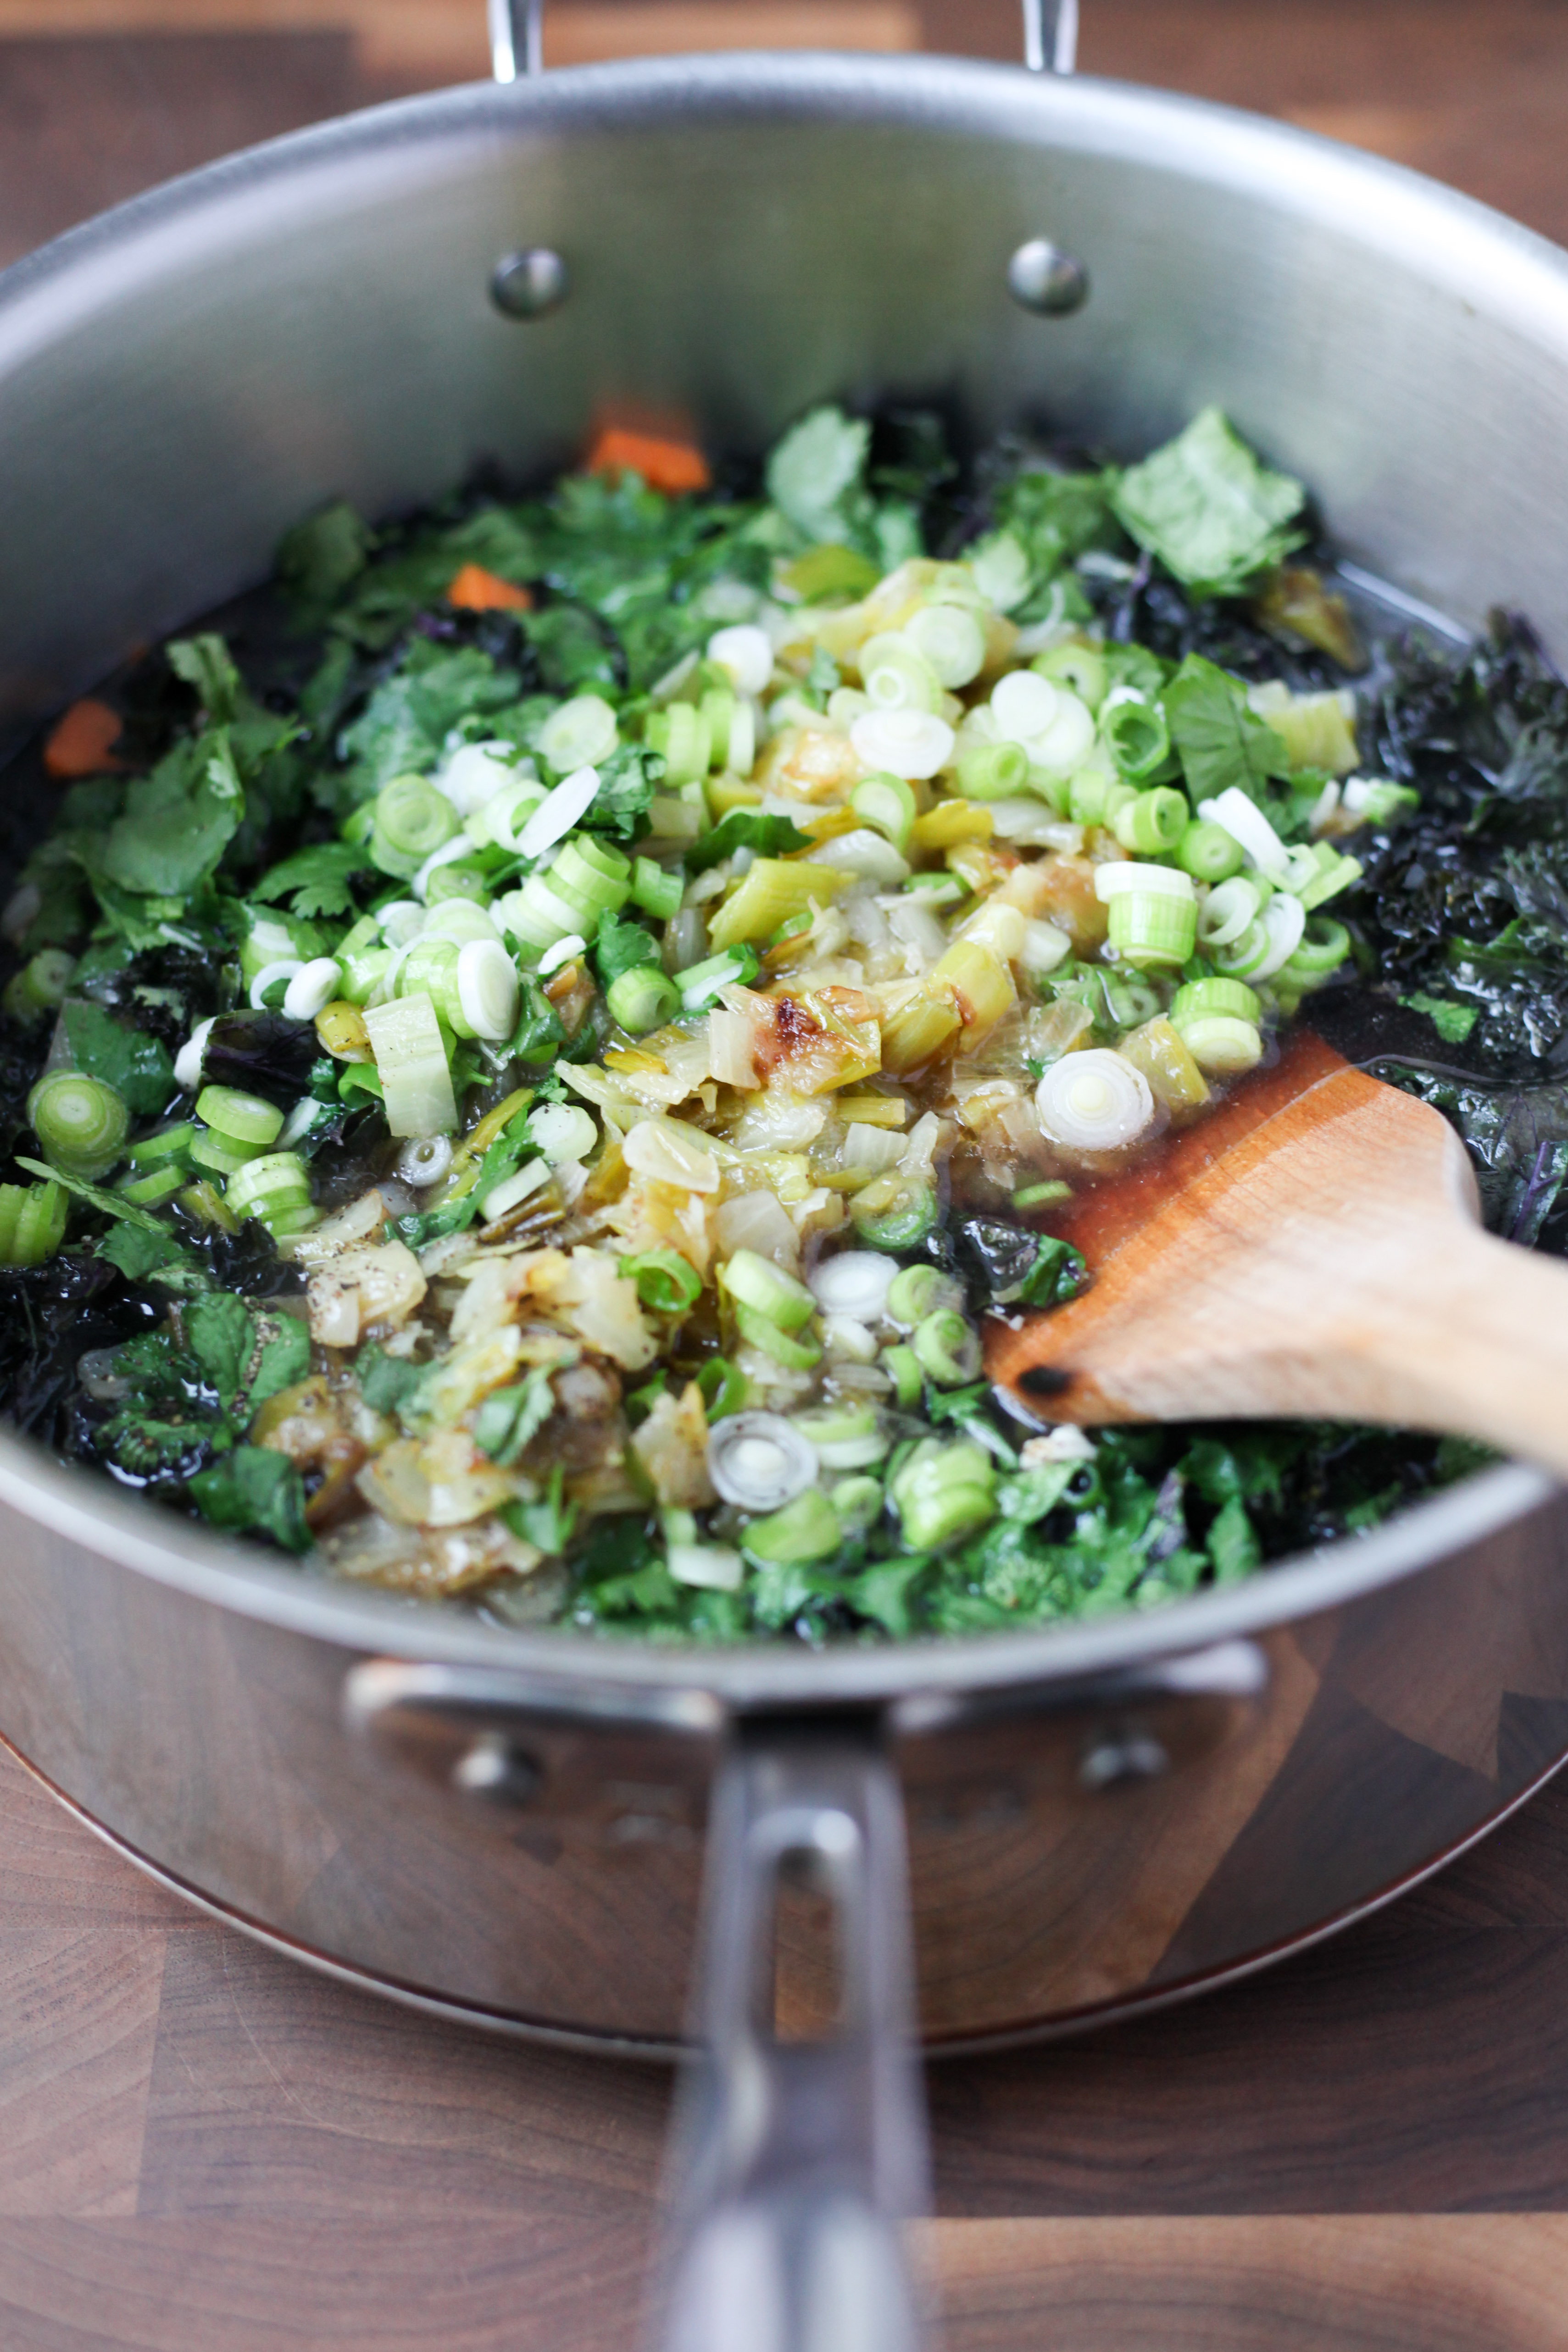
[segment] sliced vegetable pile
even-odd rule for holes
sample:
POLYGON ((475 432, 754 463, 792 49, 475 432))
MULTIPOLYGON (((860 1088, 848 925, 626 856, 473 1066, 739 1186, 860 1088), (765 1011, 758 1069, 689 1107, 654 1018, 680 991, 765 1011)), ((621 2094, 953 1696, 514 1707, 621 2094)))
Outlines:
POLYGON ((1423 797, 1398 713, 1450 672, 1385 690, 1358 749, 1359 639, 1347 606, 1310 565, 1303 488, 1263 466, 1215 410, 1137 467, 1068 470, 1010 447, 963 485, 928 417, 863 421, 824 407, 784 436, 757 491, 716 491, 696 449, 616 432, 541 502, 478 499, 379 535, 338 506, 289 535, 275 596, 163 651, 65 715, 42 751, 59 806, 0 922, 16 950, 0 1050, 16 1182, 0 1187, 1 1370, 13 1418, 112 1475, 354 1580, 497 1613, 682 1636, 970 1629, 1149 1604, 1378 1516, 1470 1458, 1434 1442, 1347 1431, 1033 1433, 997 1414, 983 1373, 984 1318, 1056 1305, 1089 1277, 1049 1222, 1069 1192, 1215 1105, 1310 993, 1351 976, 1364 860, 1384 873, 1423 797))

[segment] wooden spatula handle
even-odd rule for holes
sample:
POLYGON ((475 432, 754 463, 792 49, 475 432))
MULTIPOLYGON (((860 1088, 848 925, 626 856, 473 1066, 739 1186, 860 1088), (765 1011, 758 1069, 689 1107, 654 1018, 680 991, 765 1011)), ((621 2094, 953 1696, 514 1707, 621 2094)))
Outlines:
POLYGON ((1501 1241, 1454 1220, 1432 1226, 1429 1248, 1389 1250, 1384 1281, 1366 1282, 1340 1321, 1332 1365, 1335 1408, 1375 1420, 1473 1435, 1539 1463, 1568 1480, 1568 1265, 1501 1241))

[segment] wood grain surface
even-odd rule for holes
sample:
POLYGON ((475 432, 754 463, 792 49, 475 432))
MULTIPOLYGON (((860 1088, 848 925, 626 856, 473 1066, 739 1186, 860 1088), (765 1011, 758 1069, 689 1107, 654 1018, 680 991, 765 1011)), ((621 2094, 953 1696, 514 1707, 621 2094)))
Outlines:
MULTIPOLYGON (((416 2016, 303 1973, 145 1882, 0 1754, 0 2352, 631 2352, 638 2277, 655 2208, 668 2081, 662 2073, 491 2040, 416 2016)), ((1568 1778, 1439 1879, 1352 1933, 1226 1994, 1086 2041, 931 2070, 937 2219, 922 2234, 956 2352, 1539 2352, 1568 2343, 1568 1778)), ((0 261, 154 179, 294 124, 483 66, 480 0, 0 0, 0 261)), ((1568 8, 1554 0, 1084 0, 1084 66, 1269 110, 1438 173, 1554 235, 1568 236, 1568 8)), ((902 47, 911 20, 928 47, 1016 57, 1016 0, 914 0, 861 10, 868 43, 902 47)))
MULTIPOLYGON (((442 2024, 306 1973, 148 1883, 0 1752, 0 2345, 19 2352, 316 2352, 316 2347, 437 2347, 468 2352, 631 2352, 641 2263, 655 2214, 668 2082, 662 2071, 532 2047, 442 2024)), ((1472 2352, 1561 2346, 1568 2329, 1568 1778, 1439 1879, 1349 1934, 1227 1993, 1090 2039, 930 2069, 938 2217, 921 2236, 945 2308, 950 2352, 1250 2351, 1332 2344, 1341 2352, 1472 2352)))

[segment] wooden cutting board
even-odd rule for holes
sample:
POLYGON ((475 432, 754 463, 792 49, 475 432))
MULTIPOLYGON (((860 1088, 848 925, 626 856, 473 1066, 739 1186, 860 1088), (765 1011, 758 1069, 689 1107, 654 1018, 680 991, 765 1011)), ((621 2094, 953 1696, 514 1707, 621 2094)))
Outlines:
MULTIPOLYGON (((0 2346, 28 2352, 628 2352, 666 2112, 666 2074, 451 2029, 312 1976, 184 1906, 118 1858, 0 1750, 0 2346)), ((1090 2039, 930 2070, 939 2219, 924 2233, 955 2352, 1543 2352, 1564 2342, 1563 2280, 1568 2277, 1568 1776, 1442 1878, 1350 1934, 1232 1991, 1090 2039)))

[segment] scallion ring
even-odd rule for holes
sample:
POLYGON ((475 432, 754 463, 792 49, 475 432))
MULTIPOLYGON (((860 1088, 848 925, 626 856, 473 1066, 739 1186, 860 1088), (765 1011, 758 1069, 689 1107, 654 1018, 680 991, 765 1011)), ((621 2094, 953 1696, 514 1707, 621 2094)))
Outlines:
POLYGON ((815 1486, 819 1474, 818 1458, 813 1446, 790 1421, 771 1412, 753 1411, 731 1414, 713 1424, 707 1444, 708 1474, 721 1498, 741 1509, 754 1512, 778 1511, 815 1486))
POLYGON ((439 1134, 412 1139, 405 1144, 396 1161, 396 1172, 403 1181, 416 1189, 425 1189, 443 1180, 450 1171, 453 1156, 453 1144, 448 1137, 439 1134))
POLYGON ((961 1387, 977 1379, 983 1363, 980 1339, 961 1313, 944 1307, 928 1315, 912 1332, 910 1343, 918 1361, 934 1382, 942 1387, 961 1387))
POLYGON ((130 1123, 127 1105, 113 1088, 89 1075, 58 1068, 39 1079, 27 1098, 27 1115, 45 1159, 66 1174, 89 1181, 109 1171, 121 1158, 130 1123))
POLYGON ((1120 1149, 1137 1139, 1153 1121, 1156 1108, 1147 1078, 1129 1061, 1110 1049, 1093 1048, 1067 1055, 1047 1070, 1037 1092, 1037 1108, 1042 1129, 1050 1139, 1073 1149, 1100 1150, 1120 1149))

